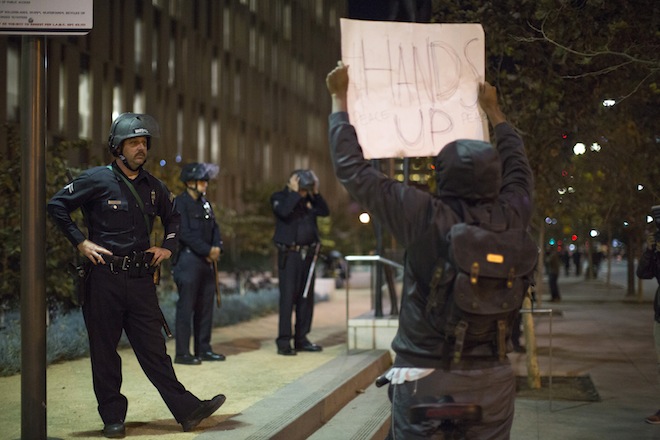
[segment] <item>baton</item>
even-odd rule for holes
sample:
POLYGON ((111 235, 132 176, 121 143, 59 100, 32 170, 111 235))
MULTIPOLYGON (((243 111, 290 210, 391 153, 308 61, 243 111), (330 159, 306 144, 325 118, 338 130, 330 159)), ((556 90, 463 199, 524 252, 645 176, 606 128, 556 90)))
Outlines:
POLYGON ((321 244, 320 242, 316 245, 313 259, 308 273, 306 282, 305 287, 303 293, 303 298, 307 298, 311 284, 312 278, 314 274, 315 267, 318 257, 319 252, 320 250, 321 244))
POLYGON ((172 339, 173 335, 171 331, 163 313, 159 306, 158 305, 159 312, 160 312, 163 330, 164 330, 168 339, 172 339))
POLYGON ((221 294, 218 281, 218 272, 217 261, 213 259, 213 265, 215 280, 214 280, 216 296, 216 304, 217 308, 221 308, 221 294))

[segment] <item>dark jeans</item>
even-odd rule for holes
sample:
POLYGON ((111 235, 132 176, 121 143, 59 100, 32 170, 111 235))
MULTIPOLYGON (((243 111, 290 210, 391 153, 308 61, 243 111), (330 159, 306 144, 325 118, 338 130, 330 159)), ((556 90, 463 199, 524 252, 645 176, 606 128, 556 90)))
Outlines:
POLYGON ((279 322, 278 335, 276 342, 279 349, 289 347, 293 338, 295 344, 301 344, 307 341, 307 336, 311 329, 314 305, 314 275, 312 278, 307 298, 302 297, 313 256, 313 250, 307 252, 304 259, 300 252, 278 250, 279 284, 280 297, 279 304, 279 322), (292 332, 292 314, 295 309, 295 325, 294 332, 292 332))
POLYGON ((107 265, 94 266, 90 274, 90 287, 83 309, 83 313, 88 333, 94 390, 97 398, 99 414, 105 424, 125 421, 128 403, 126 397, 120 393, 122 382, 121 358, 116 350, 123 330, 127 336, 143 371, 162 396, 163 400, 179 423, 190 415, 200 404, 200 400, 187 390, 178 380, 173 369, 171 360, 166 351, 165 340, 162 330, 162 320, 152 276, 129 278, 126 271, 111 272, 107 265))
POLYGON ((560 299, 561 297, 559 292, 558 281, 558 274, 550 274, 548 275, 550 291, 552 299, 560 299))
POLYGON ((478 423, 469 426, 465 438, 472 440, 508 440, 514 416, 515 378, 510 364, 496 367, 476 370, 459 370, 445 371, 437 368, 432 374, 419 380, 389 387, 389 396, 392 403, 392 423, 387 440, 411 440, 435 438, 428 428, 410 424, 408 413, 410 406, 416 403, 425 403, 436 402, 444 396, 451 395, 456 403, 473 403, 482 406, 482 420, 478 423))

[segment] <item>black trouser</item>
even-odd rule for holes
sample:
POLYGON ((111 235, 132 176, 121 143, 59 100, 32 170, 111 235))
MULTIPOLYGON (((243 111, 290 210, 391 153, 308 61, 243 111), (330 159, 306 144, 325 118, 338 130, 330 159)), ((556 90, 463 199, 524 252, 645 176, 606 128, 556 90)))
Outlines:
POLYGON ((147 377, 157 389, 179 424, 188 417, 200 404, 200 400, 187 390, 177 379, 170 358, 167 354, 162 328, 162 319, 152 275, 129 279, 127 271, 119 270, 114 274, 107 265, 99 265, 92 268, 90 276, 90 288, 83 307, 83 314, 88 332, 94 389, 98 403, 98 411, 105 424, 125 421, 128 403, 126 397, 120 393, 122 382, 121 359, 116 350, 123 330, 125 331, 137 358, 147 377))
POLYGON ((279 349, 288 347, 293 337, 295 345, 300 345, 307 341, 307 335, 311 331, 314 303, 314 275, 313 273, 307 298, 303 298, 303 293, 311 264, 313 260, 313 247, 303 254, 299 250, 278 250, 279 286, 280 295, 279 306, 279 328, 276 342, 279 349), (292 315, 295 306, 295 329, 292 335, 292 315))
POLYGON ((180 297, 177 303, 175 331, 177 356, 189 354, 191 331, 193 336, 195 355, 211 351, 210 341, 213 324, 213 313, 215 290, 215 274, 212 264, 187 249, 181 252, 173 273, 180 297))

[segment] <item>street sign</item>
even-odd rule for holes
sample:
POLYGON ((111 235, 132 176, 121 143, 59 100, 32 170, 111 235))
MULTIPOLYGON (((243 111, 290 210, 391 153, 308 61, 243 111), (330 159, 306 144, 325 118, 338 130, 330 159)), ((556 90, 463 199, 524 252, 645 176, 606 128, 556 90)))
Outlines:
POLYGON ((41 35, 84 35, 91 31, 93 26, 93 0, 0 0, 0 34, 41 35))

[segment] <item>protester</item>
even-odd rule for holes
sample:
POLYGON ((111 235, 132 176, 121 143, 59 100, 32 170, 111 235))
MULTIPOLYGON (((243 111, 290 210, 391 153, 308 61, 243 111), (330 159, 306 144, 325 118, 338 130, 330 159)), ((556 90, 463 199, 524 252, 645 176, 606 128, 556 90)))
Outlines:
POLYGON ((411 424, 408 417, 408 409, 414 402, 439 400, 442 396, 451 395, 456 402, 475 403, 482 407, 483 415, 481 422, 469 427, 466 437, 472 439, 508 439, 514 415, 515 378, 508 358, 500 360, 490 346, 478 346, 472 353, 464 353, 460 361, 447 369, 446 339, 441 329, 431 323, 426 314, 432 273, 439 258, 446 258, 446 234, 452 226, 468 215, 473 218, 489 215, 488 210, 498 202, 510 224, 526 228, 529 222, 532 208, 533 179, 521 139, 500 109, 495 88, 487 83, 479 85, 479 103, 494 128, 497 141, 496 148, 483 141, 459 140, 446 145, 435 159, 436 194, 432 194, 391 179, 373 167, 363 156, 354 127, 349 122, 347 110, 348 68, 340 62, 328 75, 325 82, 332 99, 332 113, 329 118, 331 156, 337 177, 355 200, 367 209, 371 216, 383 224, 406 250, 404 277, 404 290, 397 334, 391 345, 396 354, 394 368, 386 375, 390 381, 389 393, 392 404, 392 422, 388 439, 417 439, 430 438, 423 426, 411 424))
POLYGON ((224 404, 225 396, 220 394, 204 402, 185 389, 176 377, 171 359, 167 354, 162 328, 166 324, 158 303, 154 277, 163 261, 170 258, 177 247, 180 217, 173 205, 173 196, 164 184, 143 169, 154 136, 158 134, 158 125, 150 115, 125 113, 117 117, 111 125, 108 147, 115 159, 110 165, 91 168, 81 174, 57 193, 48 203, 48 212, 67 238, 87 260, 86 290, 82 310, 88 333, 94 390, 98 403, 98 411, 104 423, 103 433, 106 438, 124 438, 128 399, 121 393, 122 377, 121 358, 116 350, 123 330, 145 374, 157 389, 176 420, 185 431, 190 431, 224 404), (157 215, 161 220, 165 230, 163 243, 159 246, 150 244, 150 233, 157 215), (79 207, 82 211, 88 233, 87 238, 69 215, 79 207))

